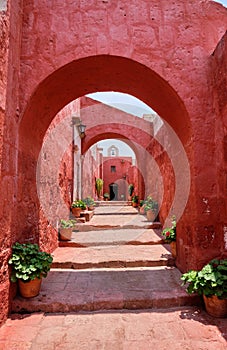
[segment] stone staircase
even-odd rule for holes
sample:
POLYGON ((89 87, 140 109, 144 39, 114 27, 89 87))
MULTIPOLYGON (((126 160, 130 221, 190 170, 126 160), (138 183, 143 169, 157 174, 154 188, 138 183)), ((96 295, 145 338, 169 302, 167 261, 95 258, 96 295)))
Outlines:
POLYGON ((81 224, 74 233, 72 241, 68 242, 59 242, 59 248, 55 249, 52 268, 47 277, 43 280, 41 292, 37 297, 27 300, 18 296, 14 299, 12 306, 12 312, 20 313, 29 312, 66 312, 125 309, 167 308, 199 304, 200 300, 197 296, 189 296, 181 285, 180 277, 181 273, 174 265, 174 260, 170 251, 169 245, 163 243, 161 235, 160 223, 155 223, 160 228, 147 228, 152 223, 147 223, 146 219, 133 208, 119 205, 117 213, 109 204, 106 210, 106 214, 100 214, 105 210, 104 206, 96 208, 96 213, 89 224, 81 224), (108 221, 108 227, 103 228, 108 221), (132 225, 133 220, 136 226, 132 225))

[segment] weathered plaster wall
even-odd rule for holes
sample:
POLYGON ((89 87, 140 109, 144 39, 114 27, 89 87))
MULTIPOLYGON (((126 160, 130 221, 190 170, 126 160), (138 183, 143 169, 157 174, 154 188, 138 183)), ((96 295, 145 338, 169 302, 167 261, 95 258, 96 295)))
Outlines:
POLYGON ((0 9, 0 30, 1 34, 0 39, 0 177, 1 181, 0 202, 0 220, 1 224, 0 239, 0 324, 4 321, 7 316, 9 305, 9 285, 8 266, 7 264, 10 252, 12 242, 16 240, 17 230, 16 224, 13 221, 13 216, 15 212, 17 185, 17 154, 18 132, 18 86, 19 74, 20 52, 21 16, 21 0, 5 1, 0 9))
MULTIPOLYGON (((20 126, 20 148, 23 152, 23 159, 20 163, 20 171, 30 172, 28 188, 33 188, 32 179, 34 175, 30 159, 34 159, 34 165, 45 132, 51 120, 58 110, 72 100, 88 92, 112 90, 130 93, 141 99, 156 110, 174 129, 186 150, 190 162, 191 178, 191 190, 189 200, 183 216, 178 225, 178 265, 182 270, 188 267, 200 267, 215 253, 219 253, 222 245, 222 233, 218 229, 216 199, 218 195, 216 181, 214 129, 215 117, 212 110, 212 95, 208 83, 209 58, 226 29, 227 10, 220 5, 207 0, 189 1, 180 0, 177 2, 168 0, 132 1, 121 0, 114 2, 109 1, 83 2, 74 3, 50 1, 44 4, 41 0, 33 2, 24 0, 24 14, 21 64, 20 109, 22 118, 20 126), (204 236, 211 226, 215 233, 204 249, 198 242, 198 237, 204 236), (204 198, 208 198, 211 206, 209 216, 204 210, 204 198), (34 125, 32 131, 30 123, 34 125)), ((18 198, 22 204, 20 209, 22 221, 29 209, 23 197, 18 198)), ((37 200, 33 194, 33 201, 37 200)))
MULTIPOLYGON (((217 170, 216 184, 218 195, 214 204, 217 206, 217 216, 218 224, 217 228, 223 237, 222 244, 222 249, 221 251, 223 255, 227 256, 227 31, 215 50, 210 60, 210 86, 213 92, 213 110, 215 117, 215 154, 217 170)), ((211 209, 209 201, 203 205, 206 205, 207 212, 211 209)))
POLYGON ((70 214, 70 206, 72 201, 73 191, 73 172, 74 174, 73 163, 80 160, 81 140, 78 134, 77 128, 73 129, 72 116, 79 117, 80 109, 80 104, 78 99, 63 108, 56 116, 50 125, 45 135, 41 151, 39 157, 39 163, 36 172, 36 186, 39 198, 40 211, 39 242, 40 246, 47 251, 52 251, 58 246, 58 235, 57 233, 58 223, 61 218, 67 219, 70 214), (78 153, 73 152, 73 143, 74 137, 77 142, 78 153))
POLYGON ((97 200, 96 196, 95 183, 95 179, 98 178, 102 177, 100 166, 100 155, 95 146, 92 152, 90 148, 83 156, 84 157, 83 161, 83 165, 82 184, 82 198, 91 197, 97 200))

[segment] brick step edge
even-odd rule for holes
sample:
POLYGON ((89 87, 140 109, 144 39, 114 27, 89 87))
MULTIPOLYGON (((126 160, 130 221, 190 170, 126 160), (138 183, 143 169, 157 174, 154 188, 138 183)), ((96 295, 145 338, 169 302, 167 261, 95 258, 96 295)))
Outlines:
POLYGON ((58 245, 60 246, 58 247, 71 247, 75 248, 76 247, 80 248, 95 247, 106 246, 110 246, 117 245, 115 246, 132 245, 157 245, 164 244, 166 243, 162 240, 154 242, 155 241, 148 241, 146 242, 138 241, 134 240, 136 241, 120 241, 108 242, 84 242, 83 244, 78 242, 72 241, 59 241, 58 245))
POLYGON ((96 225, 92 225, 88 223, 77 223, 75 227, 75 231, 91 231, 106 230, 111 229, 109 230, 116 229, 161 229, 162 227, 161 223, 150 223, 148 222, 141 226, 139 225, 96 225))
POLYGON ((85 303, 71 304, 65 300, 48 303, 48 297, 47 300, 34 301, 30 299, 25 299, 18 297, 13 300, 11 313, 30 313, 34 312, 57 313, 64 313, 86 311, 113 310, 121 310, 125 309, 129 310, 158 309, 165 309, 186 306, 200 306, 202 302, 201 298, 197 295, 188 295, 183 292, 178 295, 162 292, 154 292, 152 297, 124 299, 114 298, 107 300, 106 298, 103 300, 87 300, 85 303))
POLYGON ((170 256, 168 259, 152 260, 147 260, 125 261, 119 261, 121 260, 115 261, 111 261, 105 262, 107 261, 95 262, 85 262, 83 263, 66 261, 64 262, 53 262, 51 266, 51 268, 67 269, 80 269, 101 268, 118 268, 139 267, 146 267, 167 266, 174 266, 175 262, 174 258, 170 256))

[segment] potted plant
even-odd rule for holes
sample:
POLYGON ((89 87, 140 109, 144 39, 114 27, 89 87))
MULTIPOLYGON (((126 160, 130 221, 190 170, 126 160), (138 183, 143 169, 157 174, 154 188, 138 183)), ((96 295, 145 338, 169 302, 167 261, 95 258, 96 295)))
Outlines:
POLYGON ((174 215, 172 218, 172 226, 164 229, 162 232, 163 237, 164 235, 165 242, 170 244, 172 254, 175 259, 176 255, 176 218, 174 215))
POLYGON ((104 200, 107 201, 108 201, 110 196, 109 197, 109 193, 105 192, 107 193, 104 193, 103 197, 104 195, 104 200))
POLYGON ((227 317, 227 259, 213 259, 199 271, 193 270, 188 271, 181 276, 181 280, 183 281, 183 285, 188 284, 187 289, 186 289, 189 294, 197 292, 198 294, 203 296, 204 301, 206 310, 211 316, 218 317, 227 317))
POLYGON ((76 217, 80 217, 81 212, 82 210, 86 210, 86 203, 85 205, 84 201, 80 200, 77 200, 73 201, 73 202, 71 206, 73 215, 76 217))
POLYGON ((154 200, 153 199, 151 196, 148 196, 146 199, 144 205, 145 203, 144 209, 146 213, 147 219, 149 221, 154 221, 158 213, 158 202, 154 200))
POLYGON ((18 282, 20 294, 24 297, 28 298, 33 297, 39 294, 40 289, 43 276, 46 277, 50 269, 53 259, 51 254, 41 251, 40 250, 38 244, 25 243, 21 243, 23 244, 17 242, 13 245, 12 250, 12 255, 8 262, 11 267, 12 265, 11 280, 13 282, 18 282))
POLYGON ((133 184, 129 184, 128 187, 128 192, 129 196, 128 199, 130 202, 132 199, 132 195, 134 191, 134 185, 133 184))
POLYGON ((140 214, 144 215, 145 213, 145 201, 144 200, 140 200, 139 203, 139 210, 140 214))
POLYGON ((60 222, 60 228, 59 232, 60 238, 61 240, 66 241, 71 240, 72 234, 73 229, 76 223, 76 220, 67 220, 61 219, 60 222))
POLYGON ((134 195, 133 197, 132 195, 132 206, 134 207, 138 207, 139 200, 139 196, 138 195, 134 195))
POLYGON ((97 178, 96 181, 96 190, 98 198, 101 199, 101 195, 104 182, 101 178, 97 178))
POLYGON ((89 196, 85 198, 84 197, 83 201, 86 205, 89 211, 90 210, 94 210, 95 204, 96 206, 94 199, 90 196, 89 196))

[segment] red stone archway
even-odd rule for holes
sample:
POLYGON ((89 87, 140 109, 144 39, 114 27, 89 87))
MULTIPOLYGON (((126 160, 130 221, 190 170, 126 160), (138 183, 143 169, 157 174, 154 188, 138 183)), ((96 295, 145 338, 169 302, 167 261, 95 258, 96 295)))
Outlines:
POLYGON ((87 58, 72 62, 56 71, 43 81, 32 96, 26 109, 20 124, 19 157, 19 173, 24 175, 19 180, 19 187, 21 190, 18 195, 18 203, 19 201, 17 221, 18 230, 24 236, 33 237, 34 240, 39 240, 41 246, 45 247, 45 249, 52 250, 56 247, 57 243, 55 232, 48 228, 49 234, 46 233, 47 222, 39 208, 39 203, 36 192, 36 184, 35 180, 36 164, 42 144, 43 138, 50 123, 58 111, 71 101, 89 92, 100 91, 107 91, 112 90, 125 92, 136 96, 151 106, 173 127, 181 141, 187 151, 189 159, 191 158, 190 151, 190 121, 186 110, 182 102, 179 97, 169 84, 154 72, 145 66, 135 61, 120 57, 101 55, 87 58), (146 87, 148 86, 155 92, 150 95, 150 90, 146 87), (75 85, 75 81, 79 81, 79 85, 75 85), (115 77, 110 81, 109 76, 115 77), (31 205, 33 209, 32 214, 30 210, 31 205), (29 214, 30 221, 26 220, 29 214), (139 83, 142 79, 143 83, 139 83), (182 119, 184 122, 182 127, 182 119))
MULTIPOLYGON (((45 132, 50 122, 61 108, 77 97, 89 92, 115 90, 129 93, 139 98, 155 109, 162 117, 170 123, 182 141, 189 157, 192 176, 192 183, 189 201, 181 221, 178 226, 179 246, 178 264, 182 269, 199 268, 212 257, 226 251, 224 239, 226 224, 225 212, 226 206, 225 182, 224 172, 226 168, 224 143, 226 130, 224 121, 225 93, 226 50, 222 41, 217 52, 213 52, 226 30, 227 13, 225 8, 212 1, 192 1, 178 0, 177 3, 164 0, 137 1, 132 3, 127 0, 99 2, 79 1, 77 6, 72 1, 56 7, 55 1, 14 1, 8 0, 6 10, 1 13, 4 33, 1 46, 3 67, 2 71, 3 83, 0 88, 2 94, 1 123, 5 130, 0 136, 1 149, 2 205, 1 209, 3 222, 2 237, 3 282, 2 296, 8 295, 8 287, 7 260, 12 242, 26 234, 30 239, 38 239, 39 231, 46 227, 46 222, 41 220, 35 187, 35 173, 37 158, 45 132), (213 58, 213 68, 209 65, 213 58), (213 85, 210 80, 214 79, 213 85)), ((43 236, 40 242, 47 248, 53 249, 54 244, 50 244, 43 236)))
MULTIPOLYGON (((147 169, 142 166, 146 163, 146 152, 156 161, 163 179, 164 193, 164 197, 160 209, 160 219, 163 224, 167 217, 174 198, 175 188, 175 176, 173 167, 170 159, 167 153, 154 137, 141 128, 126 124, 112 123, 107 122, 93 127, 86 129, 86 136, 83 140, 82 145, 82 154, 85 154, 91 146, 100 141, 106 139, 120 139, 129 145, 134 152, 138 161, 138 167, 144 176, 147 169)), ((146 123, 148 129, 151 123, 141 120, 143 127, 146 123)), ((83 121, 88 122, 83 114, 83 121)), ((118 118, 116 112, 116 122, 118 118)), ((137 119, 139 118, 133 117, 131 119, 137 119)), ((137 123, 139 125, 138 120, 137 123)))

